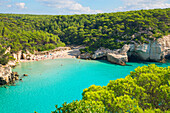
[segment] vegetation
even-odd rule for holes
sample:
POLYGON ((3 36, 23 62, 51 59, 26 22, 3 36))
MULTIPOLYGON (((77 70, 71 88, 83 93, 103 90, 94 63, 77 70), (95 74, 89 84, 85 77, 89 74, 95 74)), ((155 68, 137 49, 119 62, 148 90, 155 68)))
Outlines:
POLYGON ((104 87, 92 85, 88 88, 84 89, 82 94, 83 96, 82 100, 78 101, 77 100, 70 103, 69 104, 65 103, 64 103, 61 108, 56 105, 56 111, 52 112, 54 113, 70 113, 68 112, 80 113, 84 112, 85 113, 123 113, 127 112, 134 113, 162 113, 162 112, 166 113, 170 112, 169 108, 170 102, 170 67, 157 67, 156 65, 152 64, 150 65, 136 68, 133 72, 130 72, 130 75, 126 76, 126 78, 124 79, 119 79, 110 81, 107 86, 102 86, 104 87))
POLYGON ((9 14, 0 14, 0 43, 5 47, 11 46, 13 52, 21 50, 25 50, 27 49, 31 51, 37 50, 41 51, 55 48, 56 46, 73 45, 84 45, 88 46, 84 51, 84 52, 88 51, 91 52, 100 47, 104 47, 112 49, 120 48, 126 43, 148 43, 148 40, 151 40, 159 38, 165 35, 169 34, 170 8, 165 9, 158 9, 146 10, 132 11, 113 13, 109 13, 90 15, 83 14, 81 15, 60 15, 56 16, 48 15, 31 15, 9 14))
POLYGON ((4 48, 0 45, 0 64, 4 65, 7 64, 10 60, 14 60, 14 59, 10 54, 8 51, 6 54, 6 49, 4 48))

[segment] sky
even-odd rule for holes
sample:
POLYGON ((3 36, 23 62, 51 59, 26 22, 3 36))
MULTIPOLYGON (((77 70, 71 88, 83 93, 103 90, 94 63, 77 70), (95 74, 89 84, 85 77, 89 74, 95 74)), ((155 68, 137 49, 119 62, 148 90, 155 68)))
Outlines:
POLYGON ((27 14, 39 14, 58 15, 63 15, 82 14, 90 14, 105 13, 125 11, 134 10, 146 9, 163 8, 170 8, 170 0, 0 0, 0 13, 27 14))

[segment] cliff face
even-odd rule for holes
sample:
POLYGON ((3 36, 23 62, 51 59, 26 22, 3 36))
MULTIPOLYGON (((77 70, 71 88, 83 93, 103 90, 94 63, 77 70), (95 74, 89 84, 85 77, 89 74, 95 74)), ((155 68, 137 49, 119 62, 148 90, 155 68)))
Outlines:
MULTIPOLYGON (((96 51, 92 55, 88 54, 88 58, 90 58, 95 59, 107 56, 107 60, 113 63, 119 64, 122 65, 122 64, 124 65, 127 61, 131 59, 134 60, 151 61, 161 61, 166 57, 170 58, 170 35, 166 36, 165 36, 162 38, 157 39, 159 40, 151 41, 147 44, 128 44, 130 45, 125 44, 121 49, 109 50, 111 49, 100 48, 96 51)), ((79 58, 87 58, 86 54, 85 53, 83 57, 79 56, 81 57, 79 58)))
POLYGON ((133 55, 135 55, 138 59, 146 61, 160 61, 164 59, 165 57, 165 56, 169 55, 170 51, 169 53, 170 49, 170 35, 166 36, 162 37, 164 38, 159 38, 159 39, 154 41, 150 41, 149 44, 143 44, 133 45, 128 52, 128 56, 131 57, 133 55))
MULTIPOLYGON (((154 49, 152 49, 151 53, 155 52, 157 53, 161 53, 162 56, 165 57, 170 55, 170 35, 166 36, 163 36, 165 37, 158 39, 157 44, 158 48, 154 51, 154 49)), ((153 58, 157 59, 151 54, 152 55, 151 58, 152 60, 152 58, 155 59, 153 58)))
POLYGON ((0 85, 4 85, 15 81, 16 80, 20 79, 18 77, 20 76, 18 74, 14 72, 12 74, 12 70, 11 67, 7 65, 8 66, 4 66, 0 65, 0 85))

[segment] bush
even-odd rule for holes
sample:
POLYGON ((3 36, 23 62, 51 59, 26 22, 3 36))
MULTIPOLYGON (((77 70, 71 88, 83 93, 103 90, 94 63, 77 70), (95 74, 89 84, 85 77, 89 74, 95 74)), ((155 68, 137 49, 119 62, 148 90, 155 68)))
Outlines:
POLYGON ((100 113, 122 113, 126 112, 135 113, 147 113, 154 112, 152 113, 159 112, 157 113, 165 112, 169 113, 170 96, 170 92, 169 94, 170 89, 169 85, 170 77, 170 66, 165 68, 161 67, 157 67, 154 63, 150 65, 136 68, 134 71, 130 72, 130 75, 127 76, 123 79, 119 79, 110 81, 107 86, 102 86, 104 87, 93 85, 83 90, 83 96, 82 100, 78 101, 74 101, 70 103, 69 104, 65 103, 60 107, 56 106, 56 111, 52 112, 54 113, 67 112, 73 112, 77 113, 82 112, 87 113, 91 113, 95 112, 100 113))

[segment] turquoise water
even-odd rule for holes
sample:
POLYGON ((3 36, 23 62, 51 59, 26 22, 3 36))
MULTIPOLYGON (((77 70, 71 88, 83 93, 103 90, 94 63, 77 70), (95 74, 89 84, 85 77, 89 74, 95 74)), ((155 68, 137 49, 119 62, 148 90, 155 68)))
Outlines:
MULTIPOLYGON (((74 100, 79 100, 82 98, 81 94, 85 88, 89 88, 88 87, 93 84, 98 85, 104 86, 102 85, 107 85, 110 80, 114 80, 118 78, 123 78, 138 66, 148 65, 150 63, 127 63, 132 66, 122 66, 111 64, 106 61, 93 61, 74 59, 57 59, 53 60, 48 60, 36 62, 22 63, 13 70, 19 72, 20 75, 25 74, 29 74, 29 76, 23 78, 23 82, 20 81, 16 83, 16 86, 11 86, 7 88, 1 87, 0 90, 0 113, 33 113, 35 110, 39 113, 49 113, 55 109, 55 104, 61 105, 64 101, 71 102, 74 100)), ((158 66, 166 67, 170 65, 170 63, 162 64, 157 63, 158 66)))

